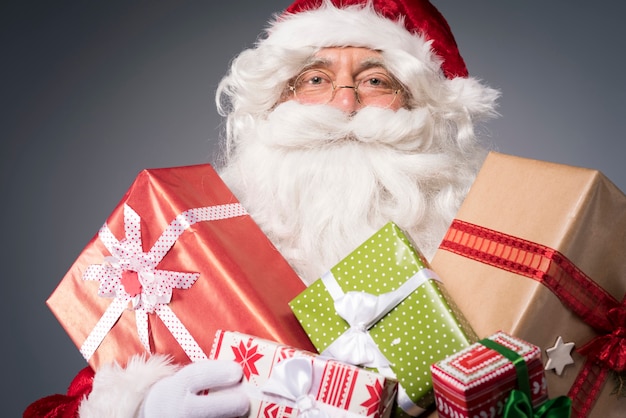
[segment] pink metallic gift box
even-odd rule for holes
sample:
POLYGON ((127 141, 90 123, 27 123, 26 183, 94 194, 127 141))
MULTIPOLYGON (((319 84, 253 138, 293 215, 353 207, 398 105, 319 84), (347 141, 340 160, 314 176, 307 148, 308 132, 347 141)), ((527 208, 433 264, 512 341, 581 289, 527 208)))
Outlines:
POLYGON ((227 328, 247 332, 304 349, 313 349, 308 338, 291 312, 287 303, 306 287, 247 213, 210 165, 143 170, 99 231, 87 245, 47 301, 50 308, 91 366, 97 369, 101 364, 114 361, 124 365, 131 355, 149 352, 170 354, 180 363, 205 358, 210 351, 216 329, 227 328))

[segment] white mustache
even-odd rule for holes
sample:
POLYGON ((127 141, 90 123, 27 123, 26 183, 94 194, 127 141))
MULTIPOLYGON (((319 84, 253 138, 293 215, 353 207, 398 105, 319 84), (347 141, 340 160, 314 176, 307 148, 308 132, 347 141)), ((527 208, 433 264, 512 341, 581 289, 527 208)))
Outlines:
POLYGON ((352 115, 328 105, 304 105, 294 101, 288 101, 277 106, 267 119, 258 123, 259 136, 268 145, 289 148, 312 149, 348 141, 366 144, 387 145, 403 151, 422 151, 428 148, 433 142, 434 121, 430 113, 425 109, 404 109, 394 110, 372 107, 366 107, 352 115))

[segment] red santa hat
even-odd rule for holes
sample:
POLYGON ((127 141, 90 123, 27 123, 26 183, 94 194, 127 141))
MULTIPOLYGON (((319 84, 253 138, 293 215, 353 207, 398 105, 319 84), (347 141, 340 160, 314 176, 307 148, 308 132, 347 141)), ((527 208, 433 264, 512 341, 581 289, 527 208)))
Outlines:
POLYGON ((268 31, 268 36, 263 43, 289 48, 343 46, 360 46, 383 51, 394 50, 403 50, 416 58, 429 67, 440 68, 448 79, 468 76, 468 72, 448 24, 439 11, 427 0, 297 0, 274 21, 268 31))

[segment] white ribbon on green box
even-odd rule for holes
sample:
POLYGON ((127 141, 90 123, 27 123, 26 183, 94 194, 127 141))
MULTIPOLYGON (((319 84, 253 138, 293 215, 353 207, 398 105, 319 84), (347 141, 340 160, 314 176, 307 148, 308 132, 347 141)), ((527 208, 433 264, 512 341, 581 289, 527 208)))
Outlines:
POLYGON ((342 360, 373 368, 383 375, 391 372, 400 382, 396 417, 417 415, 434 402, 430 372, 430 365, 468 346, 475 341, 475 336, 451 301, 444 296, 444 288, 438 284, 436 273, 429 269, 426 261, 396 224, 389 222, 292 301, 290 306, 317 349, 323 353, 341 357, 334 346, 339 346, 339 353, 350 351, 350 356, 342 360), (342 299, 338 296, 354 293, 362 294, 342 299), (341 299, 337 305, 334 299, 341 299))
MULTIPOLYGON (((376 368, 378 372, 387 377, 397 379, 397 375, 393 371, 388 360, 380 350, 369 333, 369 329, 373 326, 420 286, 430 280, 440 280, 435 272, 427 268, 421 269, 394 291, 388 292, 377 296, 366 292, 358 291, 344 292, 330 270, 320 278, 333 299, 336 311, 351 327, 328 346, 321 354, 353 365, 376 368)), ((414 403, 399 384, 398 405, 406 412, 413 416, 419 415, 425 410, 414 403)))

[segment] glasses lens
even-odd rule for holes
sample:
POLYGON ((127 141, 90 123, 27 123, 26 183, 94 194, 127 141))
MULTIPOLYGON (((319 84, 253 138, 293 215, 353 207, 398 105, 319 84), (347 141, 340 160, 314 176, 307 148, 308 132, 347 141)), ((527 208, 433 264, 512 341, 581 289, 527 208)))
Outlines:
POLYGON ((315 103, 325 103, 331 100, 334 87, 330 76, 323 71, 314 69, 305 71, 298 76, 295 81, 293 86, 293 90, 297 99, 301 101, 315 103))
POLYGON ((363 105, 390 106, 395 99, 400 88, 399 83, 387 74, 379 72, 369 73, 368 75, 357 82, 357 89, 360 100, 363 105))

